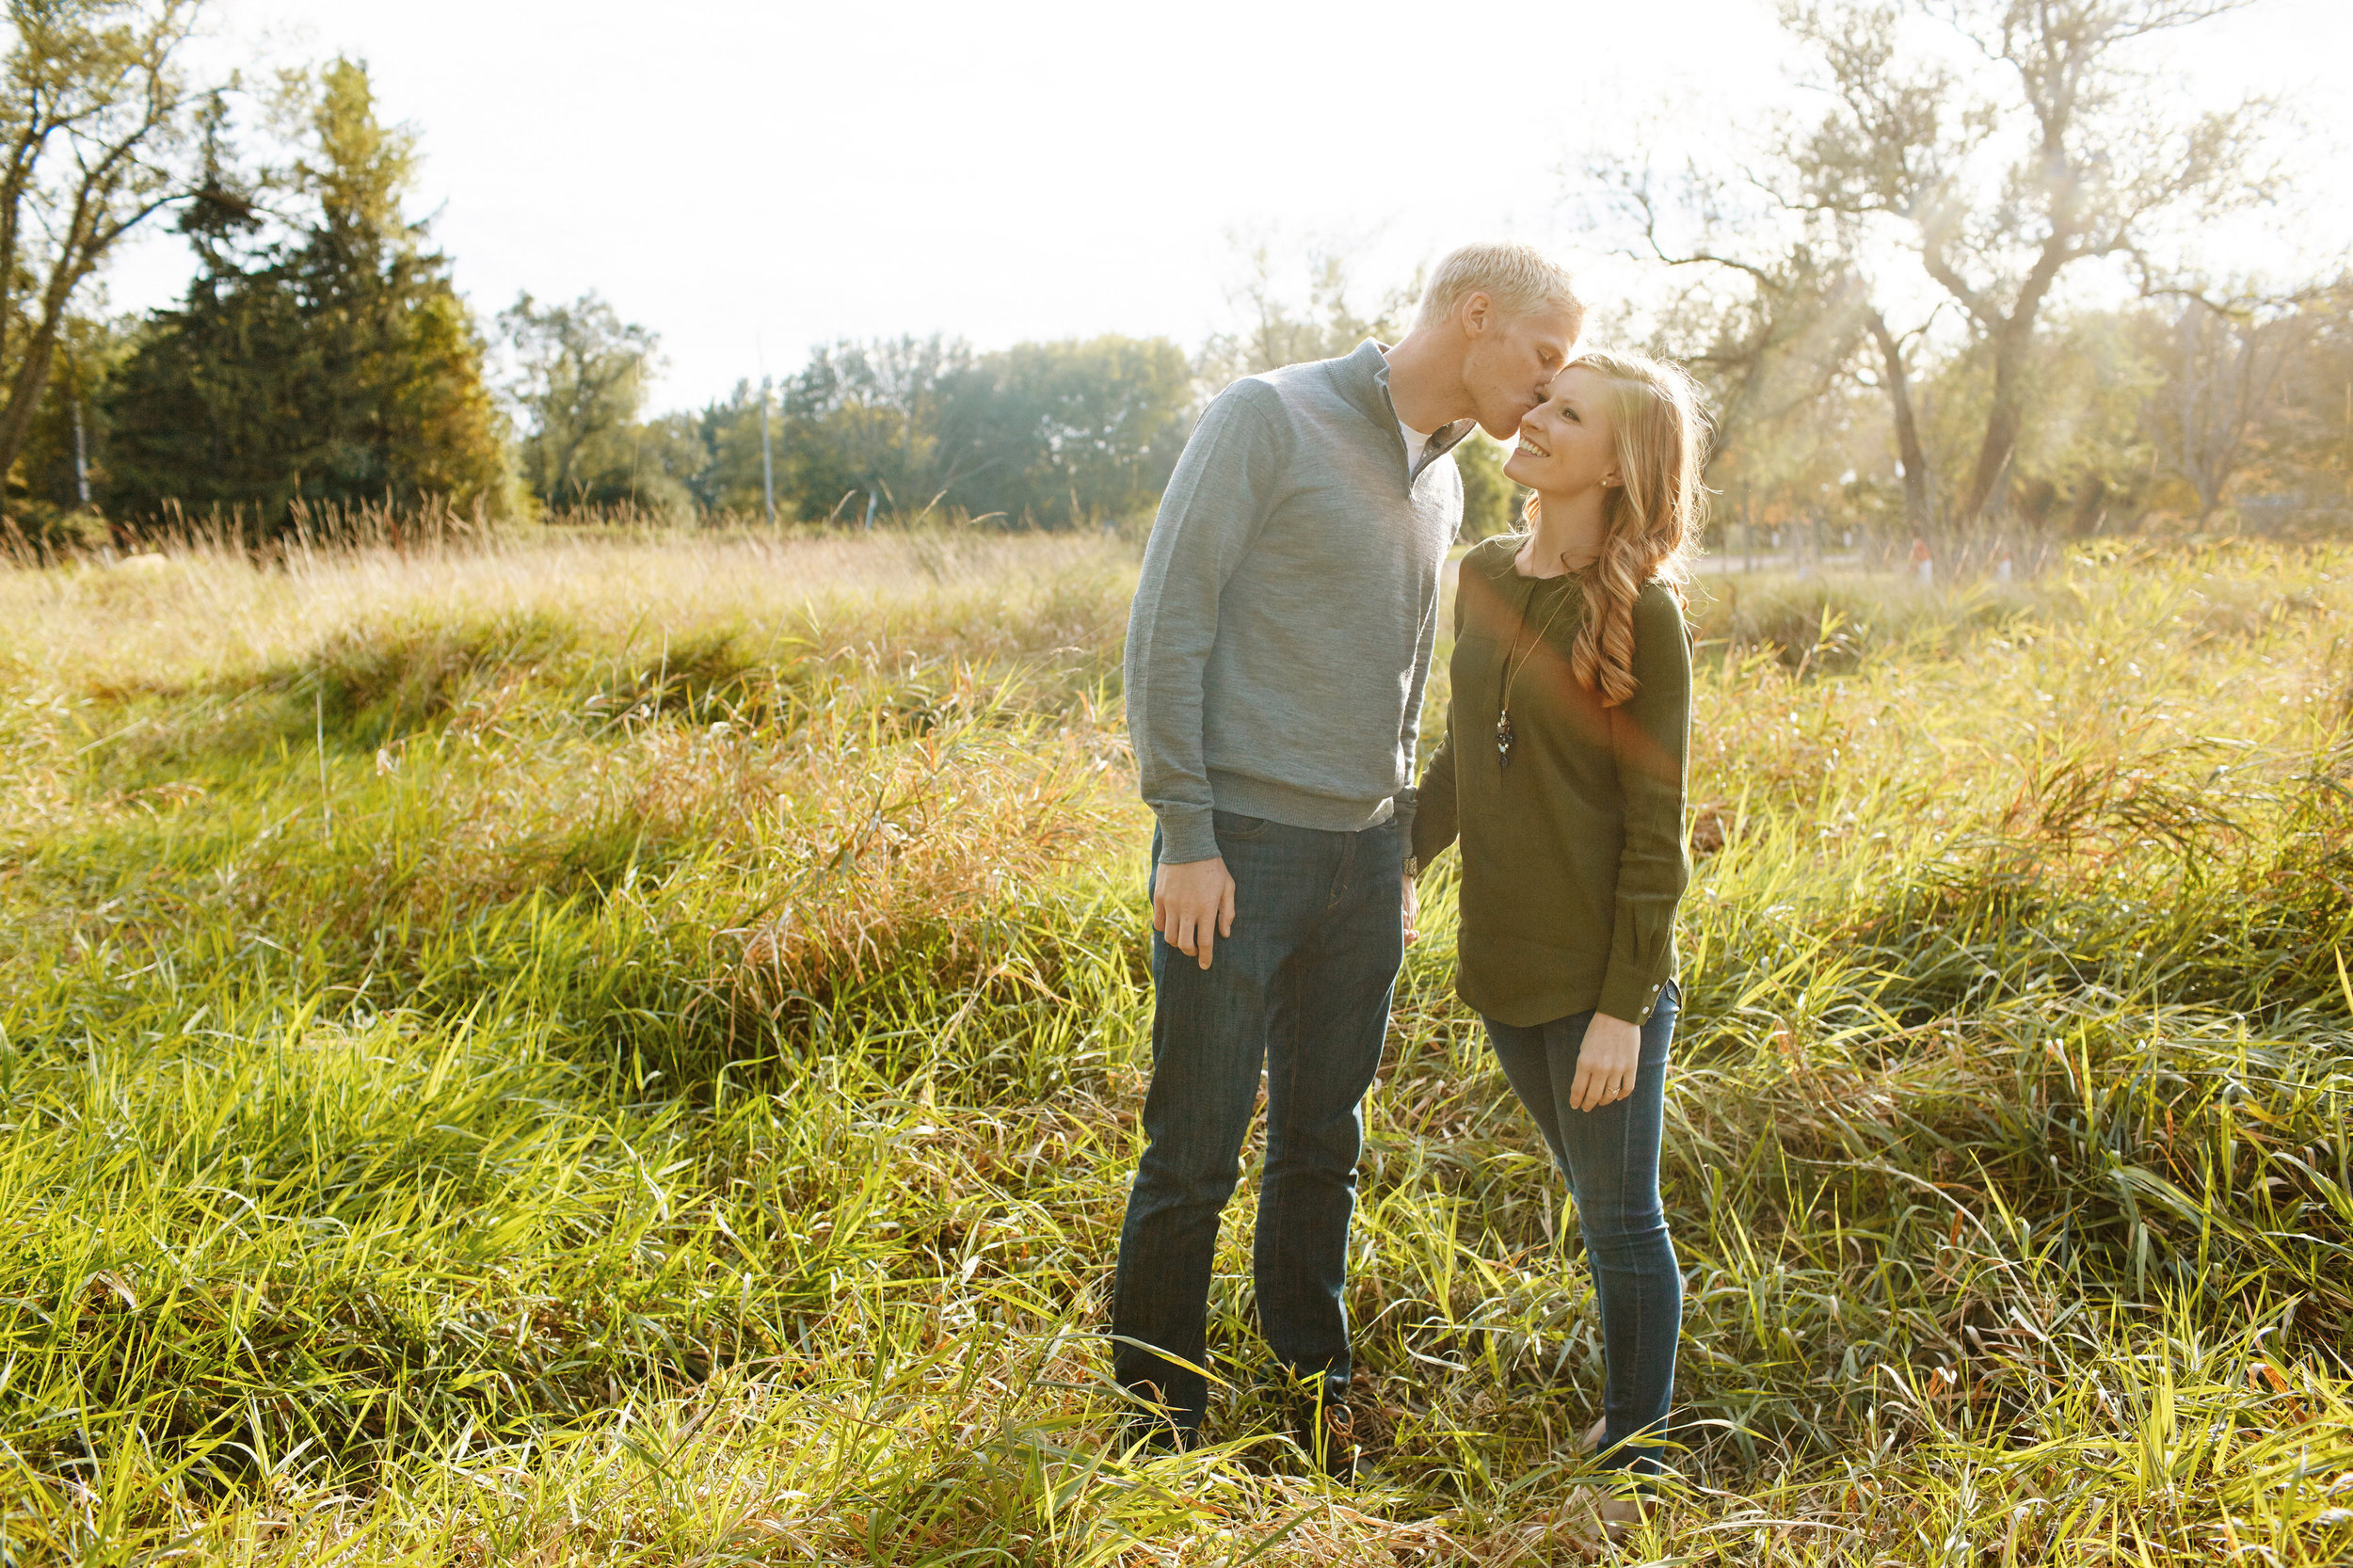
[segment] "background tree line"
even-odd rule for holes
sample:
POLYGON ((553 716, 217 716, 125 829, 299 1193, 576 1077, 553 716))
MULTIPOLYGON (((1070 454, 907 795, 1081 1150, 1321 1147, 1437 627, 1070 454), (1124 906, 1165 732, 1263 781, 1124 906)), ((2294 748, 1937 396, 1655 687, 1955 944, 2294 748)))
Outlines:
MULTIPOLYGON (((1347 350, 1368 333, 1396 332, 1413 288, 1393 291, 1369 317, 1351 310, 1342 258, 1321 254, 1305 308, 1285 303, 1262 247, 1237 293, 1238 324, 1190 357, 1168 340, 1109 336, 980 352, 946 337, 824 344, 776 385, 746 383, 699 409, 648 413, 660 343, 593 295, 563 304, 522 296, 486 325, 457 294, 426 226, 405 211, 415 168, 415 134, 382 119, 364 64, 342 58, 261 83, 194 77, 185 48, 196 16, 190 0, 11 0, 0 119, 17 174, 0 184, 0 510, 9 529, 93 540, 179 520, 213 520, 261 536, 299 524, 331 529, 355 508, 438 504, 483 515, 727 514, 837 520, 959 516, 1011 526, 1085 527, 1149 512, 1205 397, 1237 375, 1347 350), (134 319, 88 314, 87 289, 122 236, 145 222, 168 222, 191 246, 197 268, 179 303, 134 319)), ((1513 502, 1492 442, 1462 455, 1480 531, 1503 526, 1513 502)))
POLYGON ((777 388, 744 386, 702 409, 647 416, 659 341, 592 295, 565 305, 521 296, 485 328, 452 285, 448 262, 405 208, 415 168, 415 135, 382 119, 363 63, 340 58, 264 83, 194 79, 186 56, 195 7, 181 0, 9 0, 0 105, 0 504, 9 529, 89 538, 207 517, 257 535, 302 524, 331 529, 356 507, 438 504, 486 514, 760 512, 772 497, 782 518, 942 514, 1062 528, 1128 517, 1152 505, 1181 447, 1194 405, 1193 364, 1169 341, 1109 337, 979 352, 946 339, 825 345, 777 388), (87 287, 122 237, 147 221, 169 222, 190 244, 198 265, 181 302, 131 320, 90 315, 87 287))
POLYGON ((520 299, 499 318, 515 351, 512 396, 522 474, 538 503, 551 510, 605 507, 761 514, 772 489, 778 515, 791 519, 902 517, 930 513, 1062 528, 1125 518, 1154 504, 1188 432, 1193 398, 1189 362, 1171 342, 1118 337, 1023 344, 984 355, 945 337, 825 344, 778 388, 741 385, 702 408, 644 417, 657 340, 593 295, 563 306, 520 299))
MULTIPOLYGON (((1108 337, 978 351, 947 336, 822 344, 798 369, 690 410, 649 411, 661 344, 595 295, 558 304, 523 295, 486 324, 458 295, 424 225, 406 215, 416 138, 381 119, 363 64, 342 59, 258 85, 190 76, 186 0, 11 0, 0 102, 0 504, 11 528, 93 536, 178 517, 221 516, 260 533, 363 506, 440 504, 490 516, 734 515, 847 522, 936 517, 1038 527, 1091 526, 1149 512, 1202 401, 1234 377, 1401 333, 1420 280, 1403 279, 1360 309, 1344 245, 1310 246, 1303 270, 1277 265, 1266 242, 1241 246, 1227 325, 1189 356, 1169 340, 1108 337), (184 299, 136 320, 89 315, 88 286, 122 236, 152 221, 176 226, 198 262, 184 299)), ((2309 278, 2221 277, 2201 264, 2202 233, 2271 209, 2287 191, 2264 99, 2203 116, 2173 112, 2147 49, 2240 4, 2226 0, 1784 0, 1799 108, 1767 130, 1724 126, 1710 153, 1665 168, 1636 152, 1591 158, 1580 196, 1593 240, 1641 261, 1655 292, 1599 309, 1590 337, 1635 341, 1690 364, 1712 393, 1718 525, 1805 538, 1920 538, 1985 556, 2060 536, 2170 520, 2184 526, 2343 529, 2353 505, 2353 270, 2309 278)), ((1518 504, 1492 441, 1460 448, 1472 535, 1509 526, 1518 504)))
MULTIPOLYGON (((936 515, 1025 526, 1071 527, 1133 518, 1154 506, 1202 402, 1237 376, 1348 352, 1369 336, 1392 341, 1403 331, 1420 280, 1388 291, 1369 315, 1352 307, 1346 257, 1321 246, 1309 255, 1305 300, 1289 298, 1265 242, 1242 248, 1241 280, 1229 293, 1235 321, 1189 359, 1169 340, 1118 338, 1026 344, 984 355, 944 336, 826 344, 770 392, 746 382, 703 408, 645 418, 646 391, 659 344, 594 296, 553 307, 524 298, 499 318, 516 363, 511 387, 524 475, 547 508, 615 506, 752 515, 764 511, 770 480, 781 517, 855 522, 936 515)), ((1505 527, 1516 501, 1501 474, 1502 448, 1485 440, 1460 449, 1473 534, 1505 527)))

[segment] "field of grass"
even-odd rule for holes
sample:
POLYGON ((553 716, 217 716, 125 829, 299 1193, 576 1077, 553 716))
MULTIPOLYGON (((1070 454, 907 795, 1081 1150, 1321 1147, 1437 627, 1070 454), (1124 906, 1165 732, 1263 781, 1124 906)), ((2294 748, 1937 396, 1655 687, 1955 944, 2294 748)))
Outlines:
MULTIPOLYGON (((946 535, 835 538, 603 536, 246 559, 204 550, 130 565, 0 568, 0 1531, 8 1562, 1178 1564, 1569 1561, 1593 1491, 1573 1440, 1597 1412, 1599 1341, 1557 1180, 1449 984, 1452 857, 1441 862, 1373 1097, 1352 1293, 1378 1479, 1350 1494, 1305 1477, 1264 1383, 1239 1195, 1214 1298, 1219 1449, 1131 1465, 1116 1450, 1100 1331, 1144 1070, 1144 839, 1121 731, 1117 657, 1134 555, 1113 540, 946 535)), ((1671 1087, 1665 1188, 1689 1294, 1679 1391, 1682 1491, 1627 1560, 1704 1564, 2336 1563, 2353 1540, 2353 550, 2095 548, 1999 594, 1724 577, 1704 605, 1684 1025, 1671 1087)))

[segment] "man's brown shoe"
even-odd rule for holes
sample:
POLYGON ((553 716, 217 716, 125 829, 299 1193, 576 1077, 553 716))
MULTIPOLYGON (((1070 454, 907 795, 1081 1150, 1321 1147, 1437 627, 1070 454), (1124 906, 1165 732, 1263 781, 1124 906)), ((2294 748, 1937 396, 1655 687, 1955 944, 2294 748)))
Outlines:
POLYGON ((1361 1448, 1346 1379, 1322 1375, 1295 1396, 1293 1439, 1320 1473, 1343 1484, 1352 1483, 1356 1480, 1361 1448))

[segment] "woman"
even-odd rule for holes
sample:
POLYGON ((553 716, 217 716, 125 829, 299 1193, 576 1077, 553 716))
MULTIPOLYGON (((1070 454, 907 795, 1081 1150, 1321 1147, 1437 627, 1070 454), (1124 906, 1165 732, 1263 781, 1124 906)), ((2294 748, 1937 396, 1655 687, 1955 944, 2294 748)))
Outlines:
POLYGON ((1669 1412, 1681 1307, 1680 1281, 1657 1188, 1664 1084, 1677 1001, 1673 920, 1689 875, 1682 832, 1690 661, 1679 594, 1695 550, 1705 427, 1691 381, 1673 367, 1630 354, 1590 351, 1572 360, 1523 424, 1505 474, 1534 490, 1527 532, 1482 541, 1461 562, 1448 735, 1420 783, 1409 877, 1459 836, 1462 856, 1458 991, 1482 1016, 1508 1078, 1569 1180, 1598 1298, 1607 1368, 1603 1419, 1593 1434, 1602 1464, 1632 1473, 1628 1493, 1603 1505, 1613 1536, 1641 1515, 1669 1412))

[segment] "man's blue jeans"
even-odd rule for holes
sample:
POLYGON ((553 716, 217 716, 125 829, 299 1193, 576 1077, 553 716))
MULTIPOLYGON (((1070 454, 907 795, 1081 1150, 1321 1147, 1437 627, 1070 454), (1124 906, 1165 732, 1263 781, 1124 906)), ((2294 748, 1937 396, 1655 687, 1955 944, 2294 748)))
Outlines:
POLYGON ((1670 983, 1642 1029, 1633 1092, 1625 1099, 1589 1112, 1572 1109, 1571 1095, 1590 1011, 1528 1028, 1485 1020, 1491 1040, 1512 1086, 1530 1112, 1569 1183, 1596 1294, 1607 1368, 1599 1464, 1645 1475, 1658 1472, 1657 1448, 1672 1401, 1682 1301, 1680 1275, 1661 1205, 1657 1178, 1666 1076, 1680 992, 1670 983))
POLYGON ((1232 935, 1217 938, 1209 970, 1154 935, 1154 1072, 1142 1117, 1148 1143, 1130 1192, 1121 1240, 1112 1312, 1114 1373, 1122 1384, 1165 1411, 1183 1434, 1197 1431, 1207 1406, 1206 1380, 1142 1346, 1205 1367, 1207 1306, 1221 1212, 1233 1189, 1264 1065, 1269 1119, 1253 1259, 1259 1322, 1270 1347, 1290 1373, 1344 1388, 1351 1368, 1343 1279, 1362 1134, 1360 1106, 1383 1055, 1391 991, 1402 958, 1402 835, 1394 822, 1356 832, 1319 831, 1219 811, 1214 828, 1237 893, 1232 935))

